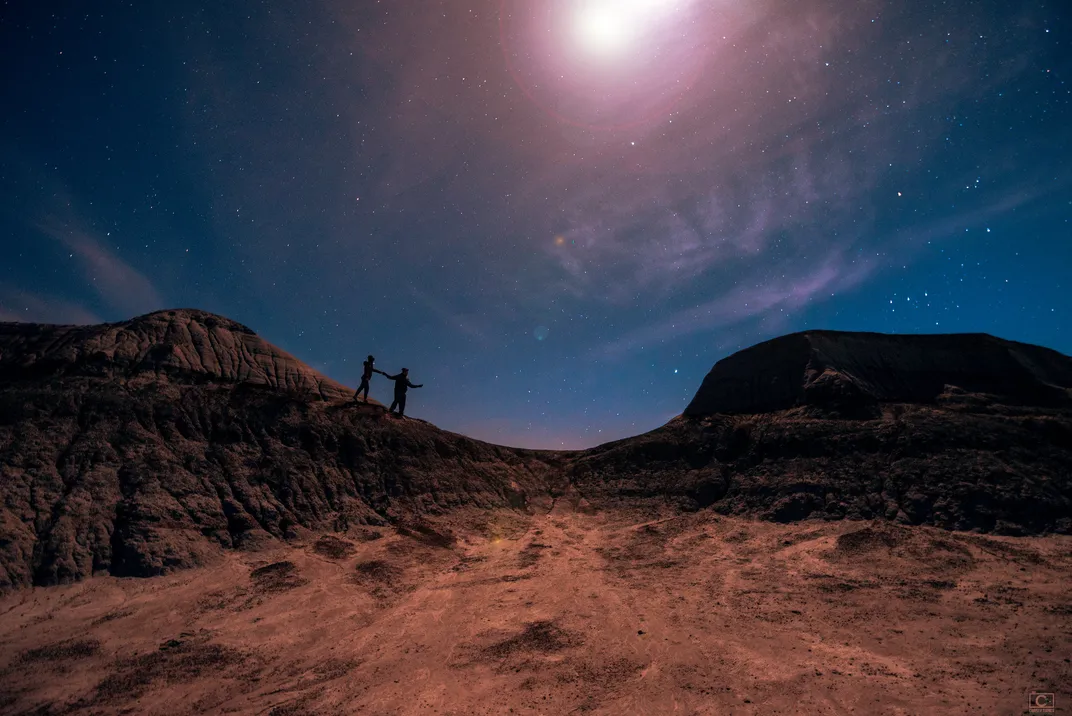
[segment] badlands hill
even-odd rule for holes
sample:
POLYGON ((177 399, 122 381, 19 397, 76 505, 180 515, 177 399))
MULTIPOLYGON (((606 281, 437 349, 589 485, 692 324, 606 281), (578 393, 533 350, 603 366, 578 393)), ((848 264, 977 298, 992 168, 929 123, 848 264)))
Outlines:
POLYGON ((1009 534, 1072 532, 1072 359, 1052 351, 984 336, 894 336, 813 332, 777 339, 719 361, 682 417, 646 435, 571 454, 498 447, 438 429, 422 421, 386 419, 381 405, 348 406, 350 391, 227 318, 192 310, 173 310, 114 324, 80 327, 0 323, 0 588, 72 582, 97 573, 144 577, 208 563, 224 548, 258 548, 302 539, 306 534, 391 525, 434 541, 451 539, 430 526, 437 516, 496 510, 530 513, 558 505, 583 511, 632 510, 712 511, 775 520, 867 518, 1009 534))
POLYGON ((545 494, 557 477, 536 453, 501 448, 442 431, 420 421, 385 420, 381 404, 346 405, 353 393, 232 321, 196 310, 162 311, 117 324, 81 328, 0 323, 0 587, 62 583, 104 572, 119 576, 148 576, 202 564, 222 547, 254 547, 276 539, 294 538, 300 530, 345 530, 349 525, 382 524, 459 507, 524 507, 527 493, 545 494))
POLYGON ((848 415, 875 416, 880 403, 933 404, 952 394, 982 394, 988 402, 1045 407, 1072 407, 1072 359, 1050 349, 1003 340, 986 334, 933 335, 895 335, 825 331, 808 331, 773 339, 727 357, 716 364, 685 411, 687 416, 703 416, 718 413, 764 413, 806 405, 825 411, 839 411, 848 415))
POLYGON ((96 326, 59 326, 16 323, 0 323, 0 378, 9 383, 39 380, 52 382, 73 378, 102 378, 127 386, 171 382, 181 384, 217 383, 223 385, 243 384, 268 387, 289 392, 314 394, 326 399, 337 399, 353 395, 348 388, 316 372, 287 353, 264 341, 250 329, 230 319, 196 310, 173 310, 155 313, 119 323, 96 326))
POLYGON ((648 434, 588 450, 569 463, 572 483, 588 485, 590 499, 617 500, 659 493, 680 495, 686 507, 711 508, 723 514, 753 514, 777 521, 792 521, 810 517, 895 520, 899 522, 1014 535, 1045 532, 1072 533, 1072 359, 1054 351, 979 334, 914 336, 812 331, 771 340, 718 361, 681 417, 648 434))

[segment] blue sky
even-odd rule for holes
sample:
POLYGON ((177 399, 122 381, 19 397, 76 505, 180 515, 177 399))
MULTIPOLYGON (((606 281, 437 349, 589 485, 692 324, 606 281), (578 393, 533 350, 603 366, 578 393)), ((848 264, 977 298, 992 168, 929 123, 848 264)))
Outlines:
MULTIPOLYGON (((356 385, 362 357, 373 352, 385 370, 408 366, 417 383, 408 412, 455 431, 500 443, 538 447, 584 447, 653 428, 681 412, 716 359, 764 339, 809 328, 895 332, 984 332, 1072 352, 1069 277, 1072 273, 1072 100, 1069 8, 1059 3, 720 2, 628 0, 613 14, 596 0, 429 2, 405 8, 381 2, 238 3, 132 7, 119 2, 23 4, 0 14, 0 188, 0 320, 88 323, 119 320, 165 307, 197 307, 234 318, 338 380, 356 385)), ((387 384, 373 382, 373 396, 390 397, 387 384)))

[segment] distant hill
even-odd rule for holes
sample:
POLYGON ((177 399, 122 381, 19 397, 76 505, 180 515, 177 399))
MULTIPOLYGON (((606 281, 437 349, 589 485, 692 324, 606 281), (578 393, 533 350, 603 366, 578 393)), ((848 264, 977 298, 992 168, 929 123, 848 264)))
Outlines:
POLYGON ((1072 409, 1068 408, 1072 359, 1052 351, 984 336, 898 336, 813 332, 775 339, 717 363, 683 416, 648 434, 579 452, 535 451, 495 446, 439 429, 423 421, 386 418, 381 404, 351 405, 352 392, 229 319, 195 310, 173 310, 97 327, 0 323, 0 588, 73 581, 97 572, 143 577, 205 563, 223 548, 243 548, 366 524, 422 525, 422 519, 449 513, 548 509, 555 503, 580 509, 705 509, 777 520, 867 518, 1009 533, 1072 532, 1072 409))
POLYGON ((770 340, 718 361, 681 417, 654 432, 590 450, 570 465, 571 480, 581 483, 598 474, 598 494, 605 502, 626 495, 679 494, 687 506, 788 521, 810 517, 896 520, 904 523, 1014 534, 1055 531, 1072 534, 1072 358, 1045 348, 1002 340, 988 335, 900 335, 811 331, 770 340))
POLYGON ((722 413, 762 413, 807 405, 850 413, 873 412, 879 403, 906 403, 933 404, 950 391, 990 395, 991 400, 1007 404, 1051 407, 1072 405, 1072 359, 1050 349, 1008 341, 984 334, 908 335, 811 331, 779 337, 739 352, 718 362, 706 377, 698 393, 684 412, 690 417, 722 413))

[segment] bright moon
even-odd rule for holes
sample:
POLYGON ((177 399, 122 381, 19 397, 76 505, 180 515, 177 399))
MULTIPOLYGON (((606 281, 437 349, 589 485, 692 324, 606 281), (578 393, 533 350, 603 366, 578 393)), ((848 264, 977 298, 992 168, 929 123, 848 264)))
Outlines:
POLYGON ((617 54, 627 47, 634 29, 630 20, 624 13, 617 12, 607 3, 597 3, 578 12, 576 29, 579 41, 585 49, 597 54, 617 54))
POLYGON ((603 56, 621 55, 627 50, 649 29, 651 24, 679 6, 681 0, 583 0, 577 4, 574 16, 574 33, 577 41, 584 50, 592 54, 603 56))

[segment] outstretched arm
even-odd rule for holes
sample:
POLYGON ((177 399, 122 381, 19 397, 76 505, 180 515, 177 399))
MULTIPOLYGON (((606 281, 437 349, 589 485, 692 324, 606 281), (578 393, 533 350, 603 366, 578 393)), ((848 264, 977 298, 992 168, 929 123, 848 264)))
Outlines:
POLYGON ((423 387, 423 384, 417 384, 415 385, 411 383, 410 386, 412 388, 419 388, 423 387))

